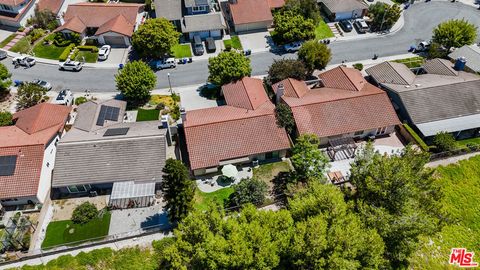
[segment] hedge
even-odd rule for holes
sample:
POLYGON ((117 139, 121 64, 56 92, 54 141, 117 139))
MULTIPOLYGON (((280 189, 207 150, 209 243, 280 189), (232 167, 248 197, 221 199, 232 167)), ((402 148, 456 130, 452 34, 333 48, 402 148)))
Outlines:
POLYGON ((71 51, 75 46, 75 44, 69 44, 71 45, 67 46, 60 56, 59 59, 59 61, 63 62, 66 61, 71 51))
POLYGON ((95 46, 91 46, 85 45, 83 46, 78 46, 77 49, 81 51, 92 51, 90 52, 94 53, 98 52, 99 49, 95 46))
POLYGON ((404 123, 403 125, 405 128, 410 134, 414 139, 418 145, 419 145, 421 149, 427 152, 428 152, 430 147, 426 144, 423 140, 408 124, 404 123))

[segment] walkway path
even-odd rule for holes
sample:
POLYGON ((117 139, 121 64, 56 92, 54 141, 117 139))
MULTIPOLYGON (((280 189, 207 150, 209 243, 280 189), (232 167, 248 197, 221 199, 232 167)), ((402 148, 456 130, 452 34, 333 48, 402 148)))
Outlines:
POLYGON ((26 36, 27 33, 23 32, 16 32, 16 37, 9 42, 8 44, 3 47, 4 50, 8 50, 12 48, 19 40, 26 36))
POLYGON ((480 155, 480 152, 474 152, 476 153, 471 153, 463 155, 452 157, 435 161, 427 163, 426 166, 432 168, 434 168, 440 166, 445 166, 459 162, 461 160, 465 160, 475 156, 480 155))

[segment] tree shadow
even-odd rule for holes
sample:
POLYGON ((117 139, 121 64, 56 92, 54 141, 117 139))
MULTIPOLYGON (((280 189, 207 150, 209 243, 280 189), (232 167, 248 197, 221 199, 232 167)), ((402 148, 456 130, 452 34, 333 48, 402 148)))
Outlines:
POLYGON ((163 230, 168 229, 170 229, 172 226, 168 218, 168 216, 166 212, 160 212, 162 213, 157 213, 153 215, 148 217, 143 221, 141 222, 140 227, 143 229, 155 228, 159 228, 163 230))
POLYGON ((276 198, 277 203, 284 206, 287 202, 287 195, 286 197, 289 181, 290 180, 292 176, 292 172, 281 172, 276 176, 274 177, 272 181, 274 185, 271 194, 274 198, 276 198))

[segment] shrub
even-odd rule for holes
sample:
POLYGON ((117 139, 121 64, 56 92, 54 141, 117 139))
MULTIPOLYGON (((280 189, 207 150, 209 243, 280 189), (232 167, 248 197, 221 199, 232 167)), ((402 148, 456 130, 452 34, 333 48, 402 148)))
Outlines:
POLYGON ((408 124, 404 123, 403 125, 405 128, 410 134, 414 139, 415 141, 419 146, 422 150, 427 152, 429 151, 429 147, 423 140, 408 124))
POLYGON ((178 104, 175 104, 171 110, 171 113, 170 114, 172 118, 176 121, 179 120, 180 116, 180 106, 179 108, 178 104))
POLYGON ((75 101, 75 105, 77 105, 77 106, 82 104, 88 101, 86 97, 81 96, 81 97, 76 98, 75 101))
POLYGON ((174 92, 171 94, 171 96, 172 98, 175 103, 180 101, 180 96, 174 92))
POLYGON ((266 183, 260 180, 254 179, 244 179, 240 181, 240 183, 234 186, 234 192, 231 196, 230 201, 231 206, 241 206, 248 203, 251 203, 257 206, 262 205, 265 199, 265 197, 268 188, 266 183))
POLYGON ((92 51, 90 52, 94 53, 98 52, 99 49, 95 46, 83 45, 85 46, 77 46, 77 48, 81 51, 92 51))
POLYGON ((75 33, 70 33, 69 37, 68 38, 63 35, 62 33, 58 32, 55 35, 54 41, 55 45, 59 47, 63 47, 72 44, 79 45, 81 41, 80 36, 79 34, 75 33))
POLYGON ((440 132, 435 135, 435 136, 433 140, 433 144, 435 145, 438 151, 442 152, 446 152, 454 150, 456 147, 456 143, 455 139, 452 134, 451 134, 447 132, 440 132))
POLYGON ((155 108, 157 110, 161 110, 165 109, 165 106, 167 106, 163 103, 161 102, 157 104, 155 108))
POLYGON ((59 61, 63 62, 66 61, 69 55, 73 48, 75 48, 75 44, 70 44, 70 45, 66 47, 62 53, 59 58, 59 61))
POLYGON ((12 114, 10 112, 6 111, 0 111, 0 126, 8 126, 13 124, 12 119, 12 114))
POLYGON ((89 202, 85 202, 75 208, 72 214, 72 216, 71 220, 75 223, 79 224, 83 224, 87 223, 93 219, 97 217, 99 212, 95 205, 89 202))
POLYGON ((45 35, 45 31, 42 29, 33 29, 28 35, 30 36, 30 40, 31 44, 32 44, 43 36, 45 35))
POLYGON ((70 57, 70 59, 75 60, 79 52, 79 49, 77 48, 76 47, 73 51, 73 52, 70 57))
POLYGON ((25 29, 25 27, 21 27, 16 30, 19 32, 23 32, 25 29))
POLYGON ((225 45, 225 51, 230 51, 232 48, 232 44, 229 43, 225 45))
POLYGON ((363 69, 363 64, 361 63, 355 63, 357 64, 353 64, 353 68, 358 69, 356 70, 362 71, 363 69))

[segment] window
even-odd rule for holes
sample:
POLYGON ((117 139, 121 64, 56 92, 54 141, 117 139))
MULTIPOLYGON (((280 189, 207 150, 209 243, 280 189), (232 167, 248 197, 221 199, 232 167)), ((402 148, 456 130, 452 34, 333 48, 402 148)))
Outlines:
POLYGON ((195 12, 204 11, 206 10, 206 7, 204 6, 195 6, 191 9, 195 12))
POLYGON ((382 128, 377 128, 376 133, 376 135, 382 135, 386 133, 387 127, 380 127, 382 128))
POLYGON ((90 190, 90 185, 71 185, 73 186, 68 186, 67 188, 70 193, 79 193, 86 192, 89 188, 90 190))
POLYGON ((358 136, 363 135, 364 131, 358 131, 354 133, 354 136, 358 136))

